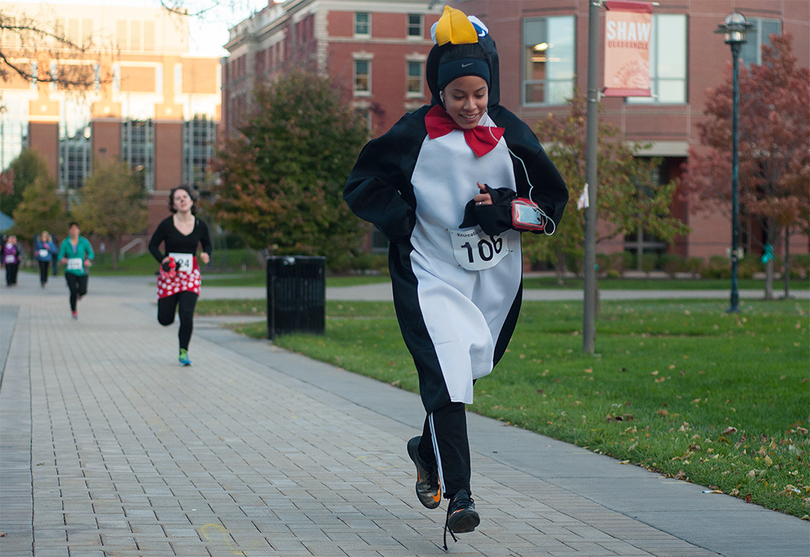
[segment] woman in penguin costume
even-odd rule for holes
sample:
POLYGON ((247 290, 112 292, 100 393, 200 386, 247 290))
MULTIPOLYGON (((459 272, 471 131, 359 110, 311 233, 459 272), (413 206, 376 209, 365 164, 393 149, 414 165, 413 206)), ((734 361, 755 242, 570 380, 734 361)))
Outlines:
POLYGON ((564 181, 529 127, 499 103, 498 55, 495 44, 482 21, 447 6, 432 31, 435 43, 427 58, 426 75, 433 102, 401 118, 386 134, 367 143, 348 179, 343 195, 354 214, 374 224, 390 240, 389 263, 396 311, 401 330, 418 372, 421 398, 427 414, 422 434, 408 441, 408 452, 417 469, 416 495, 427 508, 439 507, 442 495, 450 500, 444 529, 454 534, 473 531, 480 521, 470 494, 470 459, 464 405, 472 403, 474 381, 489 374, 504 353, 517 321, 522 295, 521 231, 552 234, 563 214, 569 196, 564 181))

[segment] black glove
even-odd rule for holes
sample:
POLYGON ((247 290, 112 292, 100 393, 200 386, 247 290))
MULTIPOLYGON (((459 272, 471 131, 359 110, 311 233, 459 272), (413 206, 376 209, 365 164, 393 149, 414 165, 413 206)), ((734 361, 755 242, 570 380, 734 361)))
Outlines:
POLYGON ((469 201, 465 207, 464 219, 459 228, 469 228, 479 224, 486 234, 494 236, 512 228, 511 202, 517 197, 516 192, 508 188, 501 188, 493 189, 485 184, 486 192, 490 194, 492 201, 492 205, 477 205, 474 200, 469 201))

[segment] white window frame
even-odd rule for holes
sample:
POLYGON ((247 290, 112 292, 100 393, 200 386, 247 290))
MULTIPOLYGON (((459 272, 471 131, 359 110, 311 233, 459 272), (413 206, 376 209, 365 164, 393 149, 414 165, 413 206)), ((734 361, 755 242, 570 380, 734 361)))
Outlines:
POLYGON ((406 58, 406 98, 420 98, 425 96, 425 56, 410 56, 406 58), (417 64, 419 68, 419 91, 411 91, 410 86, 411 77, 410 70, 412 64, 417 64))
POLYGON ((354 97, 366 97, 372 95, 372 88, 373 56, 363 53, 365 54, 357 54, 353 56, 353 77, 352 84, 354 97), (358 89, 357 85, 358 75, 367 75, 367 89, 358 89), (358 74, 357 70, 358 63, 362 63, 367 63, 367 74, 358 74))
MULTIPOLYGON (((661 104, 674 105, 687 104, 689 100, 688 93, 689 70, 688 65, 689 22, 685 14, 653 14, 650 41, 650 73, 651 97, 627 97, 624 101, 628 104, 661 104), (657 57, 659 51, 657 38, 659 26, 664 18, 683 17, 684 34, 683 39, 683 74, 682 78, 670 76, 661 77, 658 72, 661 60, 657 57), (676 82, 680 80, 683 82, 682 100, 668 100, 662 101, 659 94, 662 82, 676 82)), ((670 52, 677 46, 667 42, 667 48, 670 52)))
POLYGON ((353 33, 354 37, 360 37, 367 38, 371 37, 372 31, 372 16, 370 12, 354 12, 353 29, 353 33), (367 29, 365 33, 361 32, 358 32, 358 26, 362 25, 359 21, 359 16, 364 16, 368 17, 365 25, 367 29))
POLYGON ((424 38, 424 14, 410 13, 407 16, 407 23, 406 36, 408 40, 420 40, 424 38), (419 21, 418 25, 419 33, 415 35, 411 35, 411 31, 414 25, 410 22, 412 17, 418 17, 419 21))
MULTIPOLYGON (((563 105, 568 98, 573 95, 576 77, 576 42, 577 22, 575 16, 545 16, 524 18, 521 27, 521 49, 522 53, 521 76, 521 103, 525 106, 552 106, 563 105), (541 21, 545 23, 546 29, 546 37, 555 20, 559 21, 564 19, 569 20, 572 24, 572 57, 570 69, 571 78, 559 79, 551 79, 547 77, 541 80, 535 80, 527 79, 528 62, 526 58, 526 44, 527 24, 541 21), (552 102, 548 100, 552 89, 549 85, 565 84, 570 82, 570 95, 566 95, 566 99, 559 99, 552 102), (543 85, 544 91, 544 102, 529 102, 526 93, 528 87, 533 85, 543 85)), ((546 41, 551 49, 554 44, 550 44, 548 37, 546 41)), ((547 54, 553 56, 553 49, 547 54)))

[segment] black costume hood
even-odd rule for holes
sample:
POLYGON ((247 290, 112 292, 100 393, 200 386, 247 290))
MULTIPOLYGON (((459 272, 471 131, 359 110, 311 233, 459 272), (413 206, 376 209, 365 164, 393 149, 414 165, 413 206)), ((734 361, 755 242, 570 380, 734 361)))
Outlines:
MULTIPOLYGON (((499 67, 499 60, 496 45, 486 27, 481 26, 476 18, 473 23, 478 33, 478 42, 471 45, 481 49, 483 56, 489 67, 490 73, 490 82, 488 108, 492 108, 498 105, 500 100, 499 67)), ((439 63, 443 54, 447 51, 462 46, 449 43, 442 45, 434 44, 429 53, 426 64, 426 79, 432 95, 431 104, 444 105, 441 101, 438 86, 439 63)))

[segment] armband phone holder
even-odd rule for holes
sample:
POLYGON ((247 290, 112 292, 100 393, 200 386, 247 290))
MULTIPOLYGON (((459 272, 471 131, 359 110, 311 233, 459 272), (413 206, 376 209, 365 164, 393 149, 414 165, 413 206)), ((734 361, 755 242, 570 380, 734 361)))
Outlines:
POLYGON ((541 231, 545 229, 546 223, 546 217, 536 203, 527 198, 517 198, 512 201, 512 220, 513 228, 520 230, 541 231))

